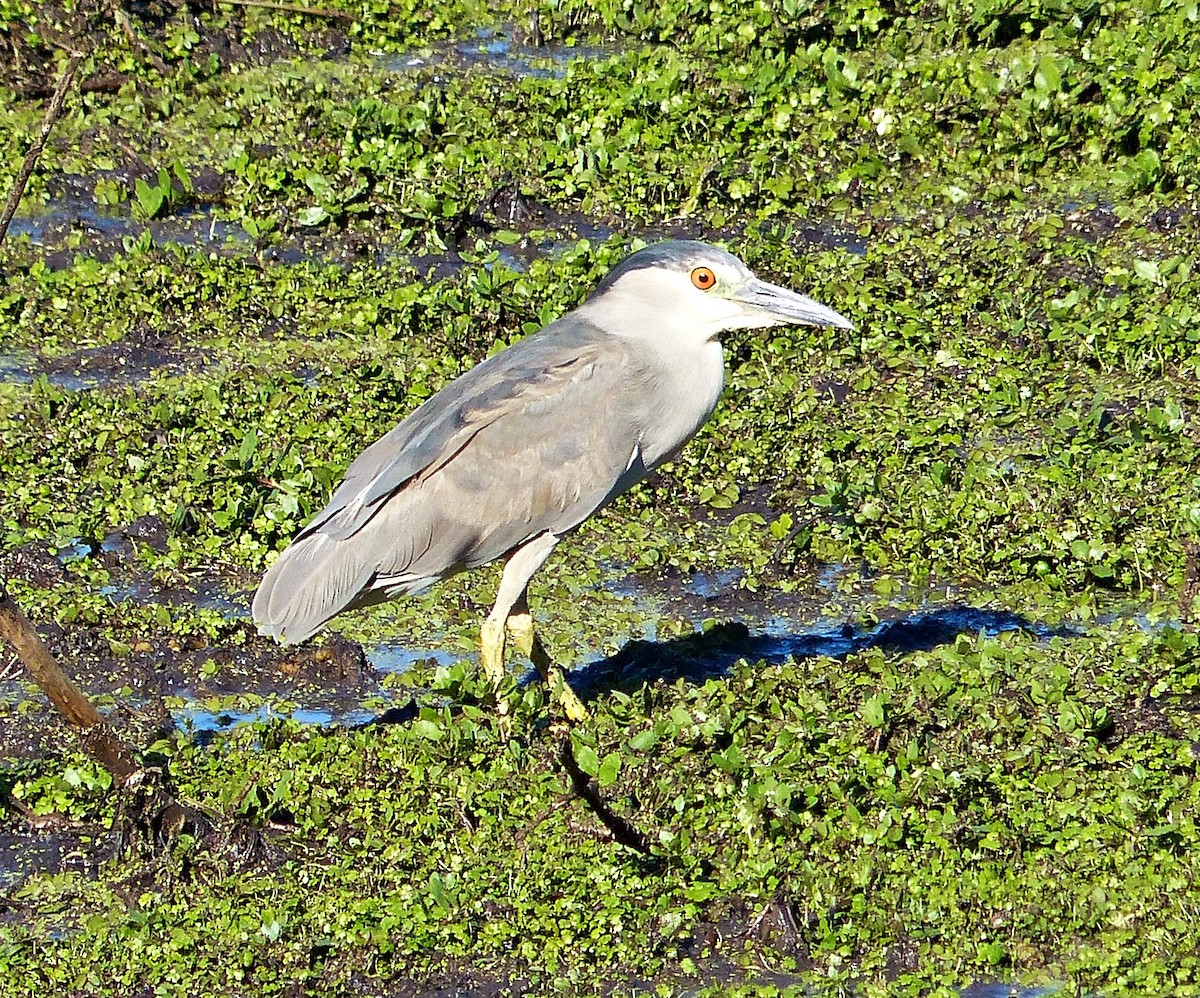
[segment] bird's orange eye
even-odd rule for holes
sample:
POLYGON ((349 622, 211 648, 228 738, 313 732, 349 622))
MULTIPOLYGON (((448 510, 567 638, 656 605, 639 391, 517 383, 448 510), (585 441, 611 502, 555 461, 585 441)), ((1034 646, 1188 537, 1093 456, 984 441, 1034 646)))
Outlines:
POLYGON ((716 277, 712 270, 706 267, 697 267, 691 271, 690 278, 695 287, 703 291, 707 291, 714 287, 716 282, 716 277))

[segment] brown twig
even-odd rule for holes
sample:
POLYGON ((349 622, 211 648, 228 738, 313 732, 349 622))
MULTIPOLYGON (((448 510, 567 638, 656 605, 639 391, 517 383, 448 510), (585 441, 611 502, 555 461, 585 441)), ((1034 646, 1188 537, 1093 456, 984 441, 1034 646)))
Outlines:
POLYGON ((111 7, 114 21, 121 29, 132 47, 140 52, 143 56, 161 75, 165 76, 169 74, 169 69, 163 61, 138 34, 134 28, 129 16, 121 6, 119 0, 111 0, 111 7))
POLYGON ((18 207, 28 181, 64 104, 66 95, 83 56, 77 52, 69 56, 67 64, 59 80, 42 121, 39 131, 25 157, 7 201, 3 214, 0 218, 0 243, 4 240, 10 223, 18 207))
POLYGON ((336 19, 353 20, 354 16, 351 12, 280 2, 273 0, 213 0, 214 5, 219 4, 234 5, 248 7, 255 7, 336 19))
POLYGON ((1184 542, 1185 563, 1184 582, 1180 594, 1181 619, 1186 623, 1193 623, 1200 615, 1200 555, 1200 541, 1188 540, 1184 542))
POLYGON ((88 753, 109 771, 117 781, 124 783, 140 771, 133 751, 111 728, 89 699, 62 670, 25 615, 0 584, 0 637, 9 643, 32 677, 60 713, 79 734, 88 753))
POLYGON ((140 767, 132 748, 116 733, 87 697, 64 673, 28 619, 0 584, 0 637, 10 644, 37 684, 78 734, 86 752, 114 777, 114 783, 126 795, 122 804, 138 816, 140 827, 147 827, 162 839, 174 837, 184 828, 203 829, 207 823, 192 809, 178 802, 164 786, 165 776, 140 767))

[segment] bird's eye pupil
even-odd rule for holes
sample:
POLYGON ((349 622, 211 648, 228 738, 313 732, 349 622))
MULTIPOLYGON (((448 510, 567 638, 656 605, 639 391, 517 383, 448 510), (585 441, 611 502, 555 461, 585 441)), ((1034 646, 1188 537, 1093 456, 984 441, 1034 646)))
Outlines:
POLYGON ((716 279, 715 275, 709 268, 703 267, 697 267, 691 273, 691 278, 694 286, 701 290, 707 290, 714 286, 716 279))

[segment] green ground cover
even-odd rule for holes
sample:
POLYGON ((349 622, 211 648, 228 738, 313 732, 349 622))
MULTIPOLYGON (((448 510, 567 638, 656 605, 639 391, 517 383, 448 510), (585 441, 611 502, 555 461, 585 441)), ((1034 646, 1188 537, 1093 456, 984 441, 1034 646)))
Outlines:
MULTIPOLYGON (((1196 107, 1200 62, 1195 3, 989 4, 606 3, 498 4, 328 3, 346 19, 251 7, 139 7, 136 46, 104 6, 0 3, 0 189, 12 182, 70 39, 94 45, 26 193, 21 234, 0 246, 0 558, 10 591, 65 648, 99 646, 116 665, 177 647, 214 650, 199 678, 221 679, 221 647, 267 658, 242 617, 184 601, 114 600, 107 589, 135 577, 154 591, 203 579, 240 600, 365 444, 471 364, 569 308, 633 245, 678 231, 723 241, 761 273, 831 305, 858 323, 854 333, 793 329, 731 335, 726 399, 680 459, 565 542, 533 591, 556 657, 575 664, 614 653, 640 632, 702 655, 697 616, 665 602, 653 616, 603 586, 626 573, 668 589, 690 573, 737 570, 740 607, 794 598, 836 624, 913 611, 942 591, 1060 629, 941 640, 922 648, 738 665, 729 676, 596 691, 593 718, 570 733, 574 754, 611 806, 650 839, 648 857, 614 843, 559 768, 561 732, 534 688, 502 725, 474 673, 469 649, 496 573, 453 581, 434 595, 338 624, 365 642, 394 634, 462 661, 386 680, 380 702, 419 705, 409 722, 356 732, 272 720, 205 742, 175 733, 148 744, 182 792, 230 835, 113 853, 109 827, 123 827, 105 776, 58 740, 0 765, 0 834, 31 845, 44 815, 88 862, 0 879, 0 994, 412 994, 433 986, 589 993, 815 990, 817 994, 950 994, 974 980, 1064 982, 1068 993, 1193 995, 1198 993, 1196 532, 1200 527, 1200 351, 1196 107), (162 524, 162 537, 114 561, 104 539, 138 521, 162 524)), ((0 661, 0 725, 49 724, 49 708, 0 661)), ((86 684, 117 711, 131 690, 101 669, 86 684)), ((737 619, 718 599, 702 616, 737 619)))

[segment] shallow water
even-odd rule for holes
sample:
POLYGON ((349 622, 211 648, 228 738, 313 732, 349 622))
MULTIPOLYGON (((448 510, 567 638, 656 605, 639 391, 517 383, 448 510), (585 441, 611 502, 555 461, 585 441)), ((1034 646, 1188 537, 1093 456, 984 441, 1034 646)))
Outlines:
POLYGON ((399 72, 426 69, 447 72, 461 72, 472 69, 512 75, 518 77, 563 78, 572 62, 584 60, 596 61, 618 54, 615 48, 599 46, 570 46, 559 43, 540 45, 519 43, 505 34, 490 28, 481 28, 474 38, 432 47, 423 51, 404 53, 381 60, 380 65, 387 71, 399 72))
POLYGON ((288 718, 298 723, 319 726, 327 726, 336 723, 345 726, 353 726, 365 723, 375 715, 365 710, 350 711, 338 714, 333 711, 314 708, 301 708, 291 711, 281 710, 271 706, 264 706, 250 710, 223 709, 213 710, 205 708, 196 702, 171 711, 173 719, 180 729, 194 735, 204 735, 227 730, 238 726, 288 718))
POLYGON ((459 655, 446 650, 413 648, 388 642, 370 646, 365 649, 367 659, 379 673, 400 675, 419 664, 447 666, 451 665, 459 659, 459 655))
POLYGON ((979 982, 960 991, 961 998, 1049 998, 1063 993, 1065 986, 1060 984, 1033 986, 1024 986, 993 982, 979 982))
POLYGON ((36 246, 58 245, 74 233, 117 239, 135 238, 148 229, 156 243, 177 245, 201 249, 223 246, 228 242, 247 243, 251 241, 240 225, 219 219, 214 215, 216 205, 199 202, 180 207, 168 215, 147 221, 133 218, 127 206, 110 208, 97 205, 92 197, 78 193, 68 193, 55 198, 33 213, 14 216, 9 229, 9 238, 27 238, 36 246))
MULTIPOLYGON (((672 599, 657 585, 632 577, 610 584, 609 593, 633 604, 633 629, 641 637, 613 634, 620 647, 613 655, 591 654, 569 668, 572 683, 584 698, 604 695, 607 690, 681 678, 695 683, 724 675, 739 661, 777 664, 813 657, 841 658, 874 647, 896 652, 927 650, 955 640, 958 635, 1025 631, 1042 640, 1081 635, 1083 630, 1050 626, 1009 611, 957 602, 930 603, 905 610, 874 606, 884 619, 865 625, 856 622, 864 616, 872 620, 870 607, 858 607, 859 613, 829 617, 813 610, 823 604, 817 599, 802 613, 781 615, 763 604, 753 608, 736 599, 723 609, 721 595, 732 591, 738 572, 698 573, 682 581, 672 599), (658 640, 658 620, 665 615, 690 622, 695 632, 666 641, 658 640)), ((312 685, 299 689, 282 675, 278 681, 259 675, 263 705, 248 709, 205 706, 206 696, 185 685, 173 685, 168 694, 183 703, 170 709, 176 723, 187 731, 213 732, 284 716, 306 724, 356 726, 421 694, 410 687, 398 694, 383 681, 417 667, 448 666, 477 654, 439 646, 436 633, 426 647, 388 640, 364 647, 365 657, 377 679, 364 685, 358 701, 336 686, 327 699, 312 685)), ((230 595, 209 584, 195 591, 196 605, 216 609, 233 619, 248 615, 244 594, 230 595)), ((106 586, 114 598, 175 603, 187 598, 187 590, 157 591, 146 585, 106 586)), ((533 668, 514 663, 522 683, 537 681, 533 668)))
POLYGON ((40 377, 45 377, 47 384, 69 391, 81 391, 111 383, 111 379, 98 373, 91 377, 80 374, 45 371, 39 359, 32 354, 0 353, 0 384, 13 384, 30 385, 40 377))

